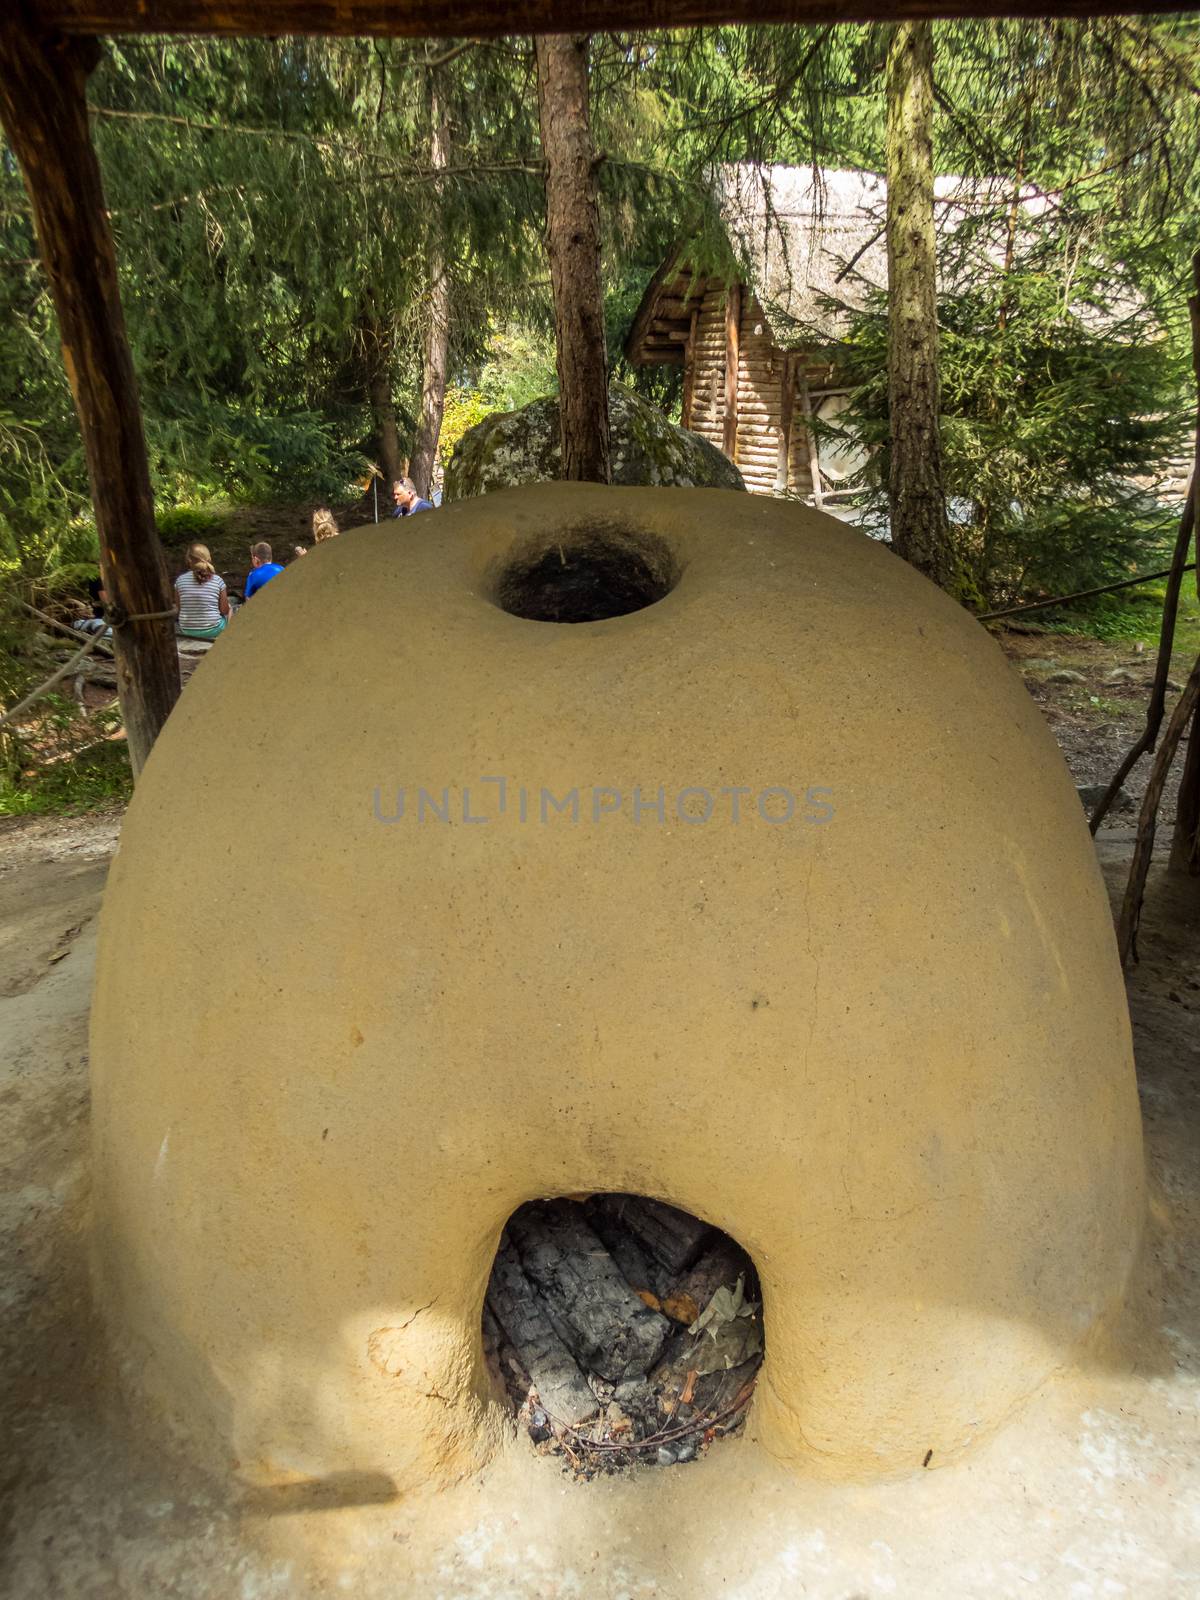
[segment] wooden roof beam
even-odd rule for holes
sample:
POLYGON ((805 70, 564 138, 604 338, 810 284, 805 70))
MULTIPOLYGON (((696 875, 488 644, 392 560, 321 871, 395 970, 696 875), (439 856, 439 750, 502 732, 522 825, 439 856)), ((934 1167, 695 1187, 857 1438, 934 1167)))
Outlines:
POLYGON ((36 29, 86 35, 166 33, 240 36, 330 35, 490 37, 553 32, 605 32, 734 23, 827 23, 947 17, 1074 17, 1105 14, 1162 13, 1195 9, 1184 0, 979 0, 462 0, 452 8, 442 0, 27 0, 21 10, 26 21, 36 29))

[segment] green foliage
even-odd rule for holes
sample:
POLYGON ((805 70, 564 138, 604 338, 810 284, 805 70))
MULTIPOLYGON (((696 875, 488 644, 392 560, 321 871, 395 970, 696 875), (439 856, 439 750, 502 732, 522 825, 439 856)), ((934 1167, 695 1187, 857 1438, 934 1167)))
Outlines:
POLYGON ((515 410, 539 398, 557 391, 554 338, 550 328, 538 331, 511 325, 493 333, 486 348, 485 358, 479 370, 478 389, 493 410, 515 410))
MULTIPOLYGON (((451 286, 450 383, 442 457, 482 409, 512 409, 555 389, 535 78, 530 41, 148 39, 112 41, 89 87, 144 411, 155 500, 165 513, 222 498, 336 499, 380 451, 369 376, 382 365, 406 449, 420 411, 422 343, 429 324, 431 260, 442 252, 451 286), (431 159, 434 98, 446 123, 448 166, 439 172, 431 159)), ((1120 497, 1117 480, 1146 461, 1170 427, 1127 420, 1175 416, 1187 328, 1181 283, 1193 243, 1200 102, 1195 86, 1200 27, 1195 16, 938 23, 937 168, 1018 181, 1058 193, 1059 261, 1017 264, 1000 302, 989 289, 944 305, 947 439, 970 569, 992 595, 1121 569, 1158 530, 1151 508, 1120 497), (1131 359, 1072 339, 1053 309, 1068 277, 1074 299, 1108 292, 1102 281, 1081 288, 1071 256, 1123 263, 1157 329, 1131 359)), ((646 283, 676 242, 714 270, 729 257, 710 183, 714 164, 730 160, 881 167, 886 27, 734 27, 592 37, 592 96, 603 219, 607 338, 614 372, 670 415, 680 400, 679 368, 623 369, 620 349, 646 283)), ((0 163, 0 579, 48 594, 82 560, 73 543, 87 507, 86 473, 26 199, 12 161, 0 163)), ((878 326, 856 335, 864 410, 880 423, 878 326)))
MULTIPOLYGON (((1141 642, 1148 651, 1156 650, 1159 640, 1165 589, 1161 581, 1101 596, 1063 608, 1036 614, 1037 625, 1048 633, 1072 635, 1083 634, 1109 642, 1141 642)), ((1184 677, 1200 651, 1200 610, 1190 579, 1186 579, 1176 620, 1173 655, 1180 671, 1184 677)))
POLYGON ((219 531, 220 519, 213 513, 202 508, 193 506, 181 506, 155 513, 159 534, 165 544, 176 544, 207 541, 219 531))
MULTIPOLYGON (((23 773, 0 773, 0 816, 23 816, 53 813, 76 814, 127 801, 132 791, 132 777, 126 744, 106 737, 114 718, 100 714, 88 724, 99 741, 77 750, 68 740, 59 739, 54 757, 23 773)), ((70 702, 64 702, 66 708, 55 713, 63 724, 62 733, 68 733, 77 727, 77 719, 70 719, 70 702)))
POLYGON ((98 569, 99 551, 95 528, 90 516, 79 515, 62 524, 35 524, 22 534, 12 522, 0 516, 0 597, 15 597, 35 604, 74 589, 85 595, 85 580, 95 576, 98 569))
POLYGON ((449 461, 465 432, 493 413, 512 411, 557 390, 554 345, 552 335, 510 326, 493 332, 473 384, 466 383, 448 388, 439 443, 439 457, 444 467, 449 461))
MULTIPOLYGON (((121 722, 115 706, 88 712, 59 688, 31 707, 19 726, 0 731, 0 815, 20 815, 45 812, 90 809, 107 800, 125 797, 132 786, 125 743, 109 740, 121 722)), ((0 589, 0 708, 12 707, 47 679, 74 647, 68 639, 51 645, 34 620, 18 606, 12 583, 0 589)))
MULTIPOLYGON (((1171 532, 1176 515, 1137 490, 1131 482, 1182 445, 1188 420, 1178 352, 1155 325, 1147 307, 1111 265, 1083 254, 1087 238, 1072 237, 1060 225, 1051 244, 1038 244, 1008 271, 982 272, 964 287, 941 297, 942 439, 947 493, 963 566, 985 602, 1001 603, 1020 594, 1066 592, 1122 576, 1151 561, 1171 532)), ((886 515, 887 442, 886 309, 881 297, 855 324, 848 346, 847 372, 856 389, 840 424, 876 448, 865 503, 878 520, 886 515)))
POLYGON ((463 435, 482 421, 496 409, 479 390, 454 387, 447 390, 442 426, 439 437, 439 457, 444 467, 449 461, 463 435))

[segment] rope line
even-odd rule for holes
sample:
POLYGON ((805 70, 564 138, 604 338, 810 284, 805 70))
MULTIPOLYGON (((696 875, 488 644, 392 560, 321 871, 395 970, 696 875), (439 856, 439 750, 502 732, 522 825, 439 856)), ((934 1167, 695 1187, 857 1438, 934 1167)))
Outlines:
POLYGON ((0 719, 0 729, 4 728, 21 716, 27 709, 52 690, 63 678, 67 676, 93 651, 103 638, 103 634, 98 632, 89 637, 83 647, 39 687, 26 696, 20 703, 0 719))
MULTIPOLYGON (((12 724, 40 699, 49 693, 59 682, 72 673, 89 654, 105 641, 104 629, 91 634, 83 646, 44 682, 23 699, 0 719, 0 730, 12 724)), ((177 616, 174 609, 124 616, 116 607, 105 607, 105 618, 112 630, 130 623, 155 621, 177 616)))

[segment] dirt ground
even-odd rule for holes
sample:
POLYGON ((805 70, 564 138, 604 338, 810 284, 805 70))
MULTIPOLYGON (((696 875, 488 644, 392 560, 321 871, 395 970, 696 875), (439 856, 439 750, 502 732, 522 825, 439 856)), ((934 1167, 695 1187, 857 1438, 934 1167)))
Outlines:
MULTIPOLYGON (((1126 752, 1144 728, 1146 706, 1156 666, 1157 644, 1144 644, 1140 651, 1135 640, 1112 643, 1082 635, 997 629, 995 636, 1041 709, 1078 785, 1106 785, 1126 752)), ((1173 655, 1167 700, 1168 714, 1195 661, 1189 641, 1173 655)), ((1180 750, 1167 781, 1160 813, 1160 825, 1165 830, 1173 822, 1184 747, 1180 750)), ((1149 762, 1144 758, 1128 779, 1126 789, 1134 802, 1140 803, 1149 773, 1149 762)), ((1136 805, 1110 814, 1111 826, 1131 828, 1136 824, 1136 805)))
MULTIPOLYGON (((121 819, 115 814, 72 821, 37 819, 0 832, 0 1371, 6 1376, 0 1406, 0 1593, 15 1600, 123 1600, 163 1594, 194 1600, 298 1600, 347 1592, 374 1597, 628 1597, 857 1600, 894 1595, 932 1600, 1025 1595, 1182 1600, 1200 1590, 1200 894, 1154 875, 1130 989, 1152 1190, 1150 1228, 1141 1277, 1131 1294, 1118 1356, 1051 1381, 1000 1434, 960 1464, 884 1485, 841 1487, 797 1478, 746 1439, 721 1443, 696 1463, 576 1485, 520 1438, 482 1475, 443 1493, 348 1506, 296 1493, 263 1498, 207 1481, 155 1439, 134 1434, 110 1396, 102 1333, 92 1314, 85 1260, 88 1213, 87 1023, 99 901, 121 819)), ((1119 888, 1130 850, 1127 831, 1102 834, 1098 849, 1112 888, 1119 888)))
MULTIPOLYGON (((314 505, 312 501, 240 505, 221 515, 219 530, 208 539, 215 563, 231 590, 239 596, 250 566, 249 551, 253 544, 264 541, 271 545, 274 559, 285 567, 295 558, 296 546, 311 547, 313 541, 311 522, 314 505)), ((336 504, 333 509, 343 530, 373 521, 373 506, 369 496, 358 502, 336 504)), ((186 542, 168 545, 168 562, 172 577, 185 569, 186 542)), ((381 520, 389 514, 390 496, 381 486, 378 505, 381 520)))

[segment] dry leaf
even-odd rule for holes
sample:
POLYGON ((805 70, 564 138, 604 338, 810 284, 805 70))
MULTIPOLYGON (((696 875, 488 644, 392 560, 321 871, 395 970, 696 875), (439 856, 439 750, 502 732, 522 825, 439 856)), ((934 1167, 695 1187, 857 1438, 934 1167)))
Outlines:
POLYGON ((692 1369, 688 1372, 685 1385, 680 1397, 679 1404, 691 1404, 694 1396, 696 1384, 699 1374, 697 1369, 692 1369))
POLYGON ((699 1308, 693 1298, 685 1292, 671 1294, 662 1300, 661 1307, 664 1313, 675 1321, 687 1325, 694 1323, 699 1315, 699 1308))
POLYGON ((635 1291, 646 1306, 655 1311, 660 1311, 663 1309, 658 1297, 654 1295, 651 1291, 644 1289, 640 1289, 635 1291))

